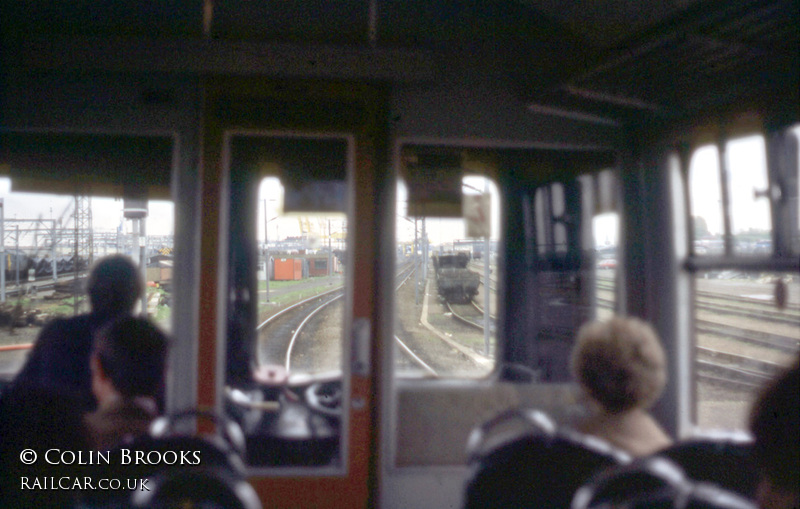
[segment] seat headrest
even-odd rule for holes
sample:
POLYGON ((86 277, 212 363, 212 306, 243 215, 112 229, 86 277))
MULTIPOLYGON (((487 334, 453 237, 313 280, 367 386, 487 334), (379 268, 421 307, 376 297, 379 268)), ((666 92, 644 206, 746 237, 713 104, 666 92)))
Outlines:
POLYGON ((695 481, 710 482, 749 498, 754 498, 757 488, 758 472, 753 455, 753 444, 749 436, 738 433, 734 434, 717 434, 691 438, 675 444, 659 452, 658 455, 669 459, 679 465, 684 471, 687 477, 695 481))
POLYGON ((479 461, 484 455, 500 446, 521 436, 554 436, 556 432, 556 425, 548 415, 538 410, 519 408, 515 407, 502 412, 473 429, 470 434, 467 441, 467 456, 470 462, 479 461))
POLYGON ((756 509, 756 505, 750 500, 735 493, 713 484, 700 482, 695 484, 685 507, 685 509, 756 509))
POLYGON ((596 475, 586 484, 576 491, 572 504, 572 509, 597 509, 605 507, 622 506, 631 509, 657 508, 672 509, 683 507, 693 488, 679 467, 667 459, 658 457, 650 457, 603 471, 596 475))
POLYGON ((246 437, 237 423, 213 412, 189 410, 161 417, 152 423, 149 436, 143 437, 129 447, 142 451, 146 454, 167 454, 171 451, 192 451, 189 461, 163 465, 159 468, 151 469, 147 474, 150 491, 132 492, 130 501, 133 507, 161 508, 190 506, 217 508, 249 509, 260 508, 260 500, 245 479, 246 470, 243 458, 246 437), (192 418, 197 418, 211 421, 216 425, 217 433, 209 435, 186 434, 178 429, 177 423, 192 418))
POLYGON ((571 509, 595 509, 613 507, 624 507, 630 509, 756 509, 754 504, 748 499, 714 484, 691 481, 678 465, 663 457, 653 456, 601 472, 576 492, 571 505, 571 509))
POLYGON ((261 509, 261 503, 253 488, 244 480, 221 469, 213 468, 184 469, 166 470, 149 479, 148 490, 134 491, 131 500, 131 506, 137 508, 150 508, 199 507, 226 509, 261 509))
POLYGON ((562 508, 568 506, 574 492, 596 471, 627 460, 627 455, 618 452, 600 439, 592 439, 573 431, 559 431, 546 415, 536 411, 523 412, 515 409, 504 413, 475 430, 470 442, 473 471, 466 485, 466 507, 517 507, 562 508), (516 421, 517 426, 509 431, 508 420, 516 421), (496 439, 497 427, 501 428, 500 439, 496 439))
POLYGON ((244 433, 238 423, 226 417, 213 412, 193 409, 189 409, 159 417, 150 424, 150 435, 155 438, 163 438, 182 435, 176 428, 178 423, 194 418, 204 419, 213 422, 216 426, 218 439, 215 440, 222 445, 222 443, 234 453, 244 459, 246 452, 246 441, 244 433))

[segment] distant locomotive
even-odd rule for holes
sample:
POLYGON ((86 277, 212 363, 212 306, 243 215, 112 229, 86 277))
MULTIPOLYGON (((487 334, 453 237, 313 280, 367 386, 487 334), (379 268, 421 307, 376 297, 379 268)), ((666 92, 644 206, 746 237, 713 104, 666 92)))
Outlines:
POLYGON ((480 282, 480 275, 466 268, 469 261, 469 254, 463 252, 436 255, 432 256, 436 275, 438 293, 448 302, 459 304, 469 303, 477 293, 480 282))

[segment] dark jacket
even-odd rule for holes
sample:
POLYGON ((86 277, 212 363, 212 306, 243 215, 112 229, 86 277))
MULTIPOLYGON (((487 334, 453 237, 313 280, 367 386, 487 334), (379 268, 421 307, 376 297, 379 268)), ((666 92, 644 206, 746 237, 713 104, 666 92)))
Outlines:
POLYGON ((81 402, 83 411, 91 411, 97 406, 91 387, 90 357, 92 352, 94 333, 116 316, 89 313, 65 319, 56 319, 47 324, 40 333, 25 364, 13 381, 13 385, 48 388, 73 394, 81 402))

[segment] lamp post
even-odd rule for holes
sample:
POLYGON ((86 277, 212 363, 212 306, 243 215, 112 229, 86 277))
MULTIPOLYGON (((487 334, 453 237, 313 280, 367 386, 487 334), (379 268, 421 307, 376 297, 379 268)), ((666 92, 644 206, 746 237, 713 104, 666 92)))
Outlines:
POLYGON ((267 203, 267 199, 263 200, 264 204, 264 219, 265 247, 264 251, 265 259, 265 269, 266 291, 266 302, 269 302, 270 298, 270 290, 269 257, 268 234, 267 203))
MULTIPOLYGON (((416 272, 415 275, 415 304, 418 306, 419 302, 420 268, 419 261, 419 241, 418 232, 417 217, 415 216, 413 220, 405 216, 397 215, 400 217, 409 222, 414 224, 414 263, 416 272)), ((424 226, 424 218, 423 220, 423 228, 424 226)))
POLYGON ((415 235, 414 240, 414 249, 415 271, 415 304, 419 306, 419 291, 420 279, 419 256, 418 236, 417 223, 417 218, 415 215, 414 222, 414 230, 415 235))
POLYGON ((265 244, 264 252, 265 258, 265 268, 266 290, 266 302, 270 302, 270 258, 268 240, 268 223, 279 218, 276 216, 271 219, 267 219, 268 214, 267 209, 267 198, 263 200, 264 206, 264 222, 265 244))
MULTIPOLYGON (((485 240, 484 259, 484 279, 485 283, 484 288, 485 292, 484 299, 484 341, 485 353, 488 357, 490 348, 490 263, 490 259, 491 243, 489 229, 487 228, 485 240)), ((488 179, 486 179, 484 193, 488 196, 488 179)))
POLYGON ((15 272, 16 274, 15 279, 15 283, 18 289, 20 284, 20 276, 19 255, 20 251, 19 250, 19 225, 15 225, 15 272))
POLYGON ((327 220, 328 226, 328 269, 328 273, 329 285, 332 284, 333 270, 332 262, 333 256, 332 250, 331 229, 331 220, 329 219, 327 220))
MULTIPOLYGON (((124 196, 123 203, 123 216, 127 219, 132 220, 132 228, 135 241, 134 250, 134 255, 138 257, 139 267, 142 281, 146 284, 147 267, 146 234, 145 221, 148 216, 148 204, 146 198, 141 195, 124 196)), ((148 301, 147 292, 144 291, 141 298, 141 315, 147 317, 147 305, 148 301)))
POLYGON ((5 234, 4 227, 4 199, 0 197, 0 302, 6 302, 6 292, 5 269, 6 264, 5 255, 5 245, 4 238, 5 234))

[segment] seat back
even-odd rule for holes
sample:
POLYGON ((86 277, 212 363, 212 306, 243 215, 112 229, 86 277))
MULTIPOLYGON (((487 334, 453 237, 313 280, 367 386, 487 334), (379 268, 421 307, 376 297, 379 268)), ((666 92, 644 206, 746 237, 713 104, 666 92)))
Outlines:
POLYGON ((578 433, 557 430, 550 420, 541 413, 516 411, 502 415, 479 428, 482 440, 478 441, 473 434, 470 444, 470 451, 472 471, 467 483, 465 493, 465 508, 535 507, 544 509, 568 507, 574 493, 595 471, 627 461, 628 457, 599 440, 588 438, 578 433), (528 426, 515 438, 496 439, 489 428, 502 427, 503 419, 520 419, 528 419, 528 426), (486 447, 487 443, 496 444, 492 447, 486 447))
POLYGON ((729 433, 718 432, 689 439, 676 444, 660 452, 660 456, 670 459, 682 468, 688 478, 697 481, 712 483, 751 499, 755 497, 758 479, 758 471, 752 456, 752 441, 749 436, 741 433, 729 433))
POLYGON ((743 497, 739 494, 710 483, 696 483, 684 509, 756 509, 756 504, 750 499, 743 497))
POLYGON ((261 509, 260 500, 252 487, 245 480, 225 469, 200 467, 192 468, 165 469, 150 479, 148 490, 141 490, 133 492, 130 505, 134 508, 146 508, 150 509, 186 507, 202 507, 212 509, 261 509))
POLYGON ((619 507, 629 509, 756 509, 754 504, 744 497, 709 483, 695 482, 688 478, 678 465, 664 457, 654 456, 603 471, 593 476, 591 480, 577 490, 571 504, 571 509, 603 509, 619 507))
POLYGON ((577 490, 572 501, 571 509, 596 509, 614 507, 624 507, 628 509, 674 509, 681 507, 691 491, 692 487, 679 467, 668 460, 658 457, 651 457, 634 461, 629 464, 606 470, 592 477, 591 480, 577 490))
POLYGON ((97 467, 94 473, 98 479, 120 477, 120 465, 125 465, 124 472, 127 478, 143 479, 144 486, 126 490, 92 491, 84 496, 83 503, 90 507, 145 507, 149 508, 196 507, 244 509, 260 509, 261 504, 252 487, 247 483, 245 465, 243 459, 243 434, 236 424, 229 420, 206 412, 187 411, 157 419, 151 426, 150 434, 138 437, 109 451, 111 462, 97 467), (181 433, 175 427, 176 422, 196 417, 212 420, 217 424, 218 435, 200 435, 181 433))

